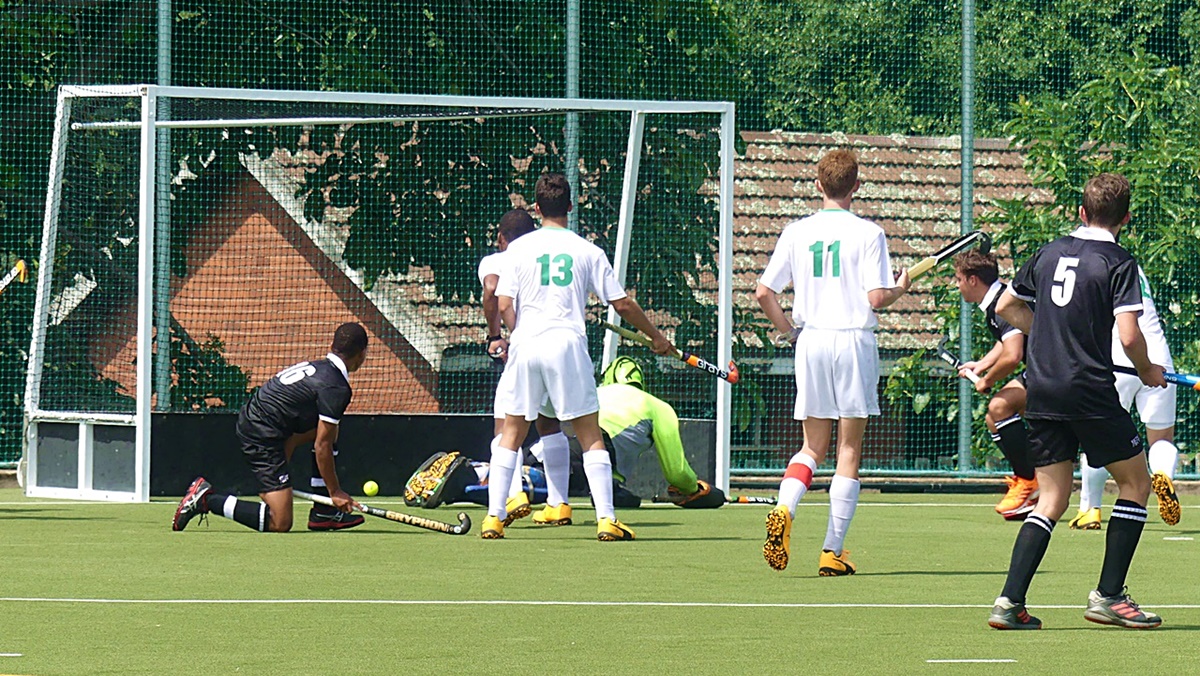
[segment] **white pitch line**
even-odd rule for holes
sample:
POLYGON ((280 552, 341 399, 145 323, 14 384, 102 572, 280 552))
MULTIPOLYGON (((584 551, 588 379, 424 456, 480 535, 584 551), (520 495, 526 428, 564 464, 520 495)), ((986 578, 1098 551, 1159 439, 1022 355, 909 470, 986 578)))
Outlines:
POLYGON ((1016 663, 1017 659, 971 659, 929 659, 925 661, 928 663, 1016 663))
POLYGON ((22 657, 23 655, 24 654, 18 653, 0 653, 0 657, 22 657))
POLYGON ((1169 536, 1162 539, 1168 541, 1192 541, 1195 539, 1191 537, 1181 537, 1177 536, 1173 537, 1169 536))
MULTIPOLYGON (((819 603, 757 603, 721 602, 600 601, 512 600, 427 600, 405 599, 124 599, 25 597, 0 597, 0 603, 91 604, 178 605, 371 605, 394 606, 541 606, 599 607, 729 608, 832 609, 992 609, 992 604, 819 603)), ((1031 605, 1027 607, 1038 609, 1081 609, 1086 606, 1076 604, 1059 605, 1031 605)), ((1156 609, 1200 609, 1200 604, 1170 605, 1153 604, 1156 609)))

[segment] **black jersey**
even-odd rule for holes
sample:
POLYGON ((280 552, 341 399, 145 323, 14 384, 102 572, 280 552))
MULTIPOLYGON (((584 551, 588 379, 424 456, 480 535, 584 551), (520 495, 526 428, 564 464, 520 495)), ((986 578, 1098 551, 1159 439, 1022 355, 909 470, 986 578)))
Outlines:
POLYGON ((1059 420, 1093 419, 1125 414, 1116 392, 1112 356, 1112 334, 1115 315, 1124 312, 1141 312, 1142 306, 1137 264, 1131 255, 1119 246, 1107 232, 1094 228, 1080 228, 1071 234, 1043 246, 1018 272, 1011 285, 1012 293, 1026 302, 1037 301, 1026 352, 1028 400, 1026 418, 1059 420))
POLYGON ((263 442, 276 442, 285 440, 294 434, 307 432, 315 428, 319 419, 337 425, 350 402, 352 394, 341 360, 334 354, 324 359, 296 364, 276 374, 255 393, 240 411, 237 430, 243 438, 263 442))
POLYGON ((996 307, 1001 296, 1008 287, 1001 282, 995 281, 980 304, 985 315, 988 328, 996 341, 1002 342, 1007 338, 1015 334, 1021 334, 1020 330, 1014 327, 996 313, 996 307))

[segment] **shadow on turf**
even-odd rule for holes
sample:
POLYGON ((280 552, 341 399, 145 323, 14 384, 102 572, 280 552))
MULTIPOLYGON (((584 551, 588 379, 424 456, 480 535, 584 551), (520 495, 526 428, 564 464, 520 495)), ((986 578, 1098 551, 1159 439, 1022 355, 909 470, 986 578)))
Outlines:
POLYGON ((62 511, 60 510, 52 510, 21 508, 23 509, 12 510, 0 509, 0 519, 7 520, 55 520, 78 521, 107 520, 114 520, 109 517, 75 516, 61 516, 49 515, 42 513, 49 511, 62 511), (39 512, 35 515, 31 512, 39 512))
MULTIPOLYGON (((1075 631, 1083 631, 1094 632, 1100 630, 1108 629, 1108 627, 1103 627, 1093 623, 1084 621, 1084 624, 1079 625, 1061 626, 1043 626, 1042 631, 1060 632, 1075 631)), ((1148 631, 1152 632, 1177 631, 1195 631, 1200 628, 1198 625, 1188 625, 1170 624, 1169 619, 1161 626, 1154 629, 1139 630, 1135 629, 1131 631, 1148 631)), ((1123 629, 1118 627, 1111 628, 1117 630, 1123 629)))
POLYGON ((859 572, 855 573, 855 577, 868 576, 887 576, 916 575, 936 575, 940 576, 944 575, 961 576, 997 576, 1002 578, 1006 575, 1005 571, 961 571, 939 570, 921 570, 919 571, 899 571, 877 572, 859 572))

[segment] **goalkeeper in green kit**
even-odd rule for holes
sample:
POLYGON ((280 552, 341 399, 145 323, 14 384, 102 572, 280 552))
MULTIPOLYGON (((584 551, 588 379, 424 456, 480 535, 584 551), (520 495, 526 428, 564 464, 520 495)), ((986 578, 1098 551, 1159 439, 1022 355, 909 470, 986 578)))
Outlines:
POLYGON ((637 362, 627 357, 618 357, 604 371, 597 393, 600 403, 599 422, 607 441, 611 440, 610 451, 613 456, 614 478, 623 483, 623 472, 631 468, 642 453, 654 447, 664 476, 669 486, 669 500, 682 507, 695 508, 713 508, 722 506, 727 499, 721 490, 698 478, 686 459, 680 434, 678 417, 670 405, 644 391, 642 370, 637 362))

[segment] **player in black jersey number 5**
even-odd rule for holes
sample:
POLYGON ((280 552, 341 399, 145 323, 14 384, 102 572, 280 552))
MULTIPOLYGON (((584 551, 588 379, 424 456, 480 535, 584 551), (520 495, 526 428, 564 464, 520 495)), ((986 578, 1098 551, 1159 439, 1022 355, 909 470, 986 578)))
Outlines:
POLYGON ((239 500, 231 495, 217 493, 205 479, 197 478, 188 489, 173 518, 172 530, 183 530, 193 517, 204 514, 220 515, 259 531, 285 532, 291 529, 293 521, 293 493, 288 464, 295 449, 305 443, 313 442, 317 468, 337 511, 327 515, 310 515, 309 528, 315 530, 332 530, 362 524, 362 516, 350 513, 356 503, 340 486, 335 468, 334 451, 340 421, 351 400, 352 393, 347 377, 362 366, 367 354, 367 333, 360 324, 350 322, 340 325, 335 332, 330 351, 324 359, 298 363, 276 374, 255 393, 239 413, 236 432, 247 460, 259 482, 262 504, 239 500))
POLYGON ((1039 501, 1018 532, 1003 593, 997 600, 987 624, 997 629, 1039 629, 1042 623, 1025 610, 1026 593, 1046 550, 1055 524, 1067 508, 1072 487, 1074 462, 1081 447, 1092 466, 1105 466, 1116 481, 1120 493, 1113 509, 1098 586, 1089 596, 1084 618, 1092 622, 1134 628, 1155 628, 1162 623, 1157 615, 1141 610, 1125 592, 1126 577, 1144 526, 1150 483, 1142 441, 1128 412, 1122 407, 1115 385, 1112 356, 1112 334, 1115 321, 1122 346, 1146 386, 1165 387, 1164 369, 1150 362, 1138 319, 1143 307, 1136 260, 1116 243, 1121 228, 1129 221, 1130 183, 1121 175, 1103 173, 1086 183, 1079 215, 1083 226, 1041 248, 1020 269, 996 306, 998 314, 1029 337, 1026 355, 1027 407, 1031 452, 1041 493, 1039 501), (1036 313, 1027 304, 1036 302, 1036 313))

